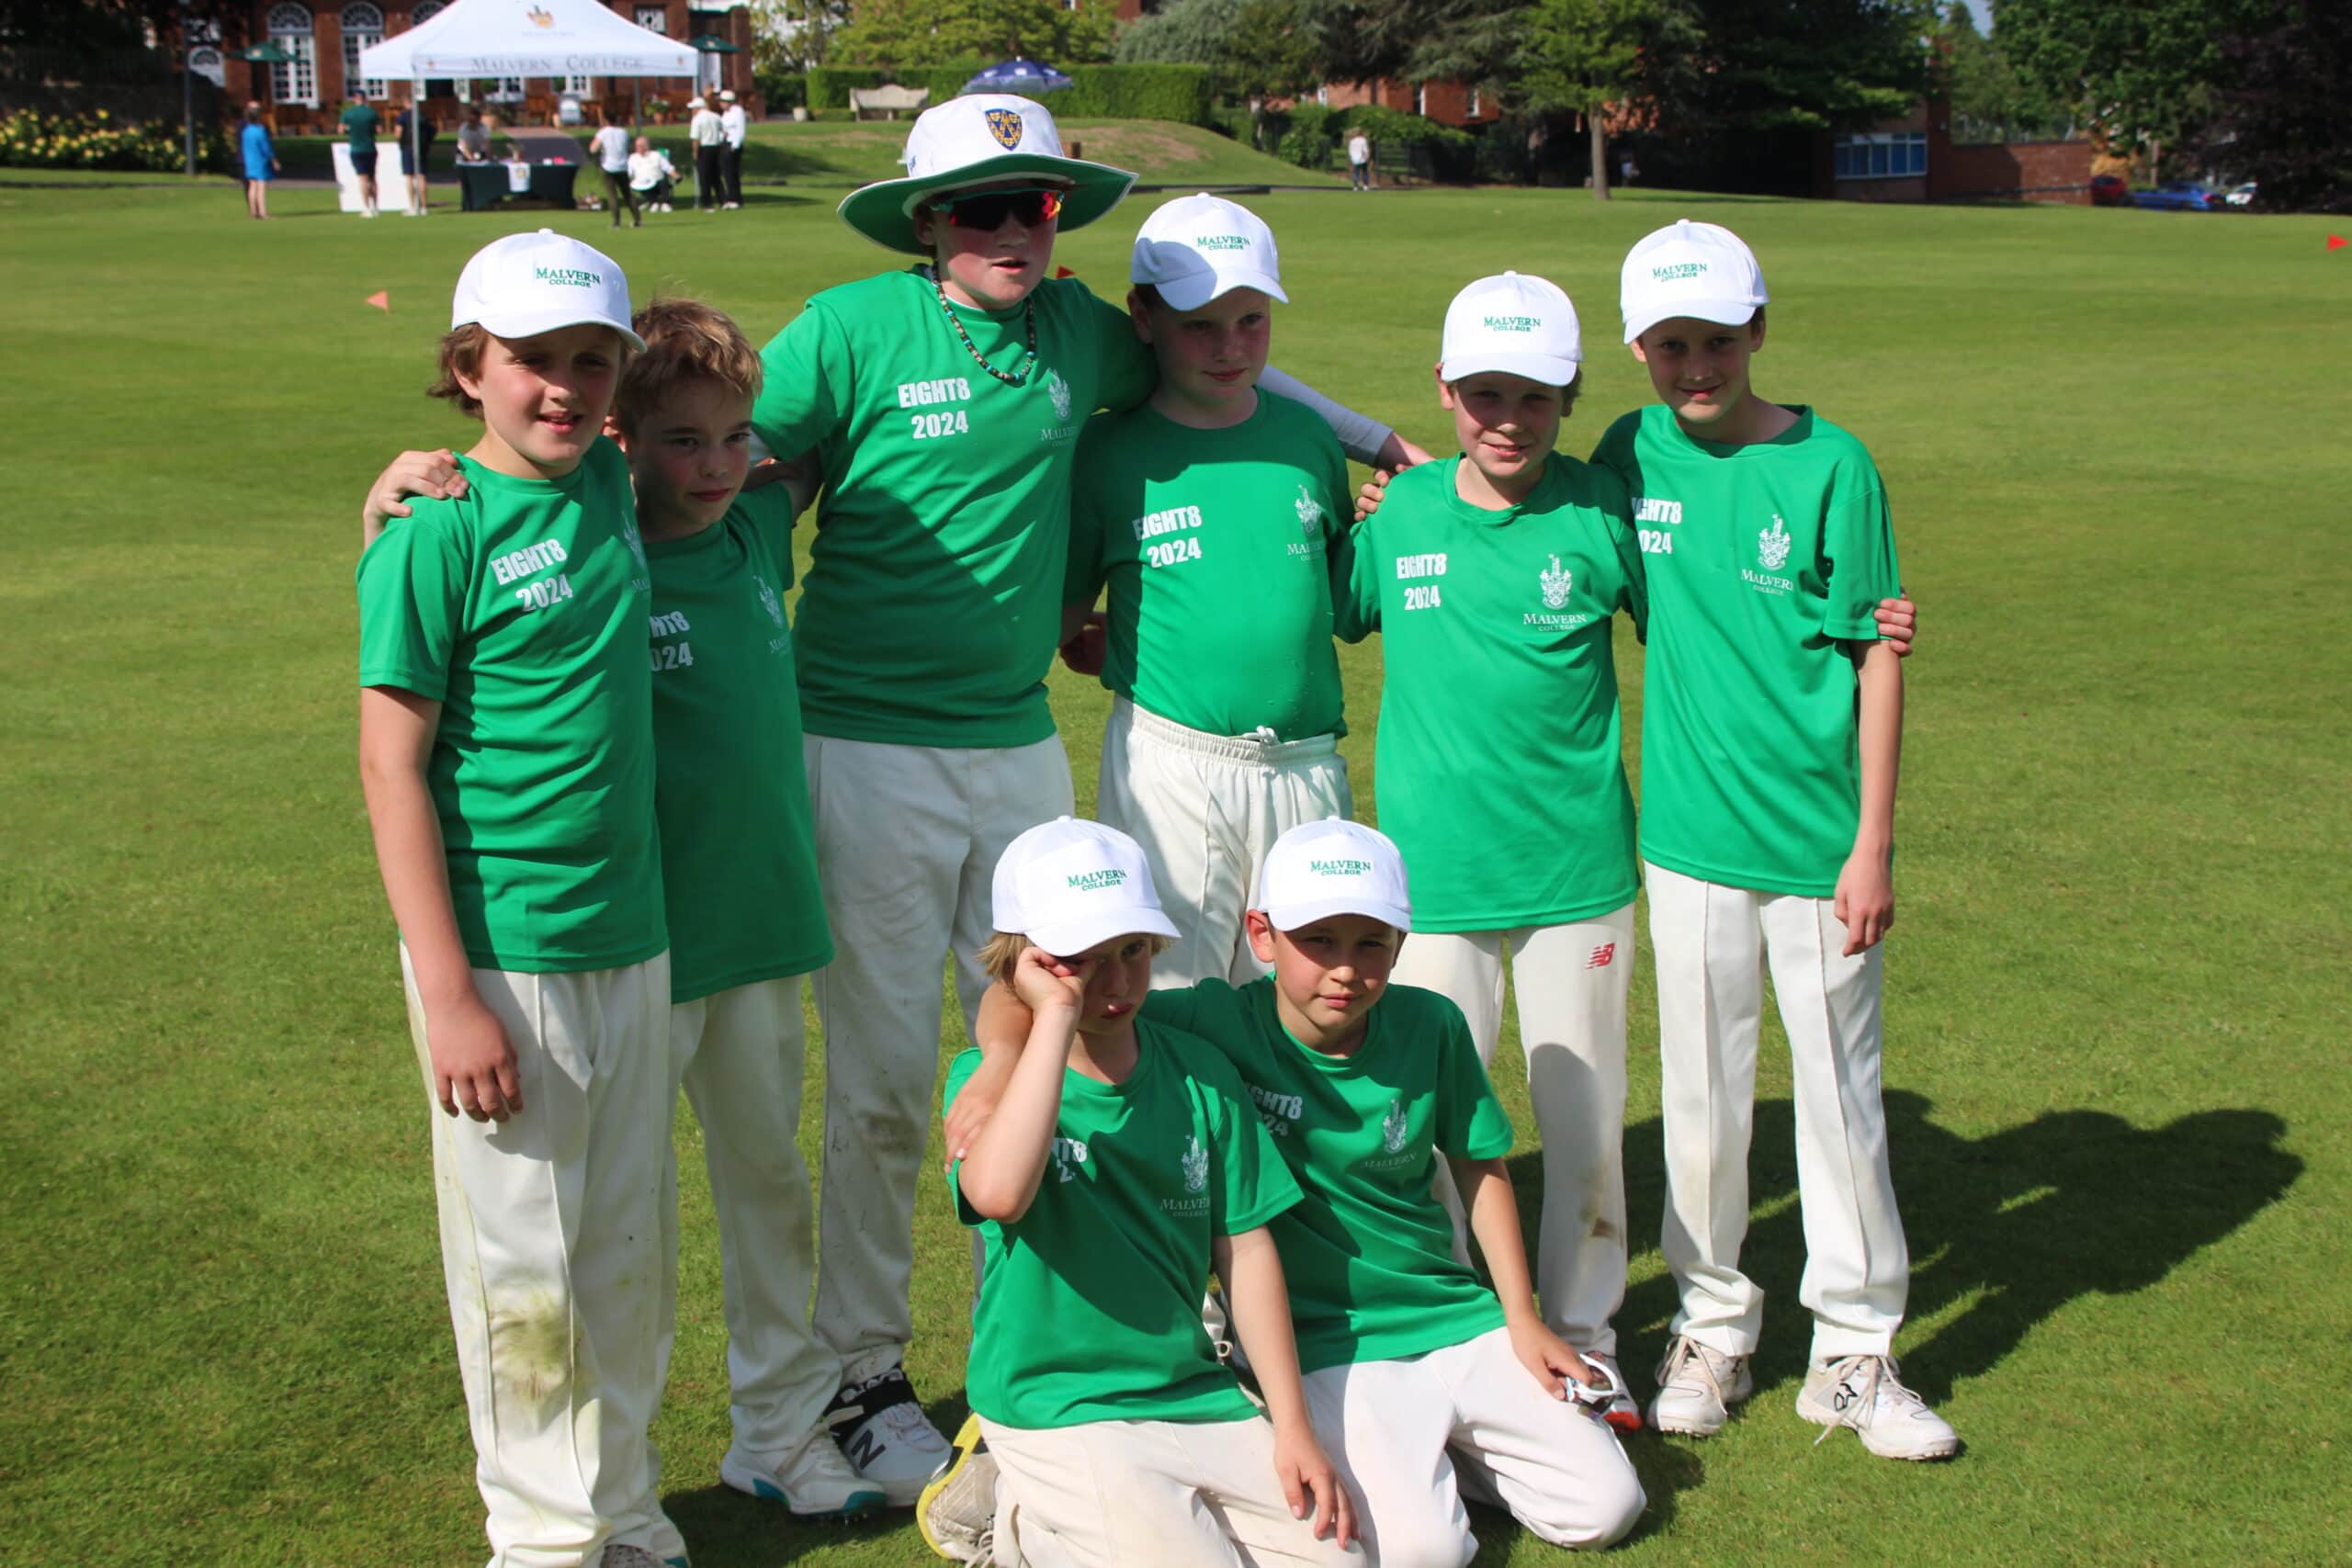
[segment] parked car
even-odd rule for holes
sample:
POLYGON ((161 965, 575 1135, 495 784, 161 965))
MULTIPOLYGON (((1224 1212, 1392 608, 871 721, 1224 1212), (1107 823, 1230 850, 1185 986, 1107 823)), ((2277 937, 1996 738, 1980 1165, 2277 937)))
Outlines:
POLYGON ((2161 185, 2153 190, 2135 193, 2133 204, 2143 209, 2207 211, 2221 210, 2225 208, 2225 197, 2222 192, 2201 181, 2177 181, 2161 185))
POLYGON ((2223 199, 2231 208, 2245 209, 2251 208, 2255 201, 2258 187, 2256 182, 2247 181, 2231 189, 2223 199))
POLYGON ((2109 173, 2095 175, 2089 180, 2088 190, 2091 203, 2096 206, 2131 206, 2131 193, 2128 181, 2120 175, 2109 173))

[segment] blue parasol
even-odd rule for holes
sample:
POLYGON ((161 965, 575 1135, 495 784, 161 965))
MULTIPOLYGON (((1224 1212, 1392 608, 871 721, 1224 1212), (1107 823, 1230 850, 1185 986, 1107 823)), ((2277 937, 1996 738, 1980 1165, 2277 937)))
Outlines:
POLYGON ((1015 58, 987 67, 968 80, 961 90, 965 93, 1005 93, 1028 96, 1072 85, 1072 78, 1049 65, 1024 58, 1015 58))

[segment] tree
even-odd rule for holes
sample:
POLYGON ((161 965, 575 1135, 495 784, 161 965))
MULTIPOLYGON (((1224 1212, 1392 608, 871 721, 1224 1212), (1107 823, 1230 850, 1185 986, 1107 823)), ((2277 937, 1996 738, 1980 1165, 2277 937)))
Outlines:
POLYGON ((2211 108, 2212 92, 2226 77, 2222 40, 2256 30, 2265 13, 2264 0, 1994 0, 1995 39, 2019 73, 2113 145, 2177 144, 2201 128, 2211 108))
POLYGON ((1263 145, 1264 105, 1270 96, 1302 96, 1326 78, 1307 0, 1179 0, 1159 14, 1139 18, 1120 32, 1114 56, 1120 62, 1199 64, 1213 68, 1225 90, 1245 96, 1251 110, 1254 143, 1263 145))
POLYGON ((1859 129, 1911 112, 1928 86, 1928 37, 1936 22, 1931 0, 1693 0, 1692 10, 1704 39, 1703 58, 1691 99, 1680 108, 1680 129, 1694 140, 1767 131, 1859 129))
POLYGON ((1592 192, 1596 199, 1609 199, 1604 110, 1637 95, 1650 62, 1690 54, 1701 42, 1696 21, 1678 0, 1539 0, 1529 9, 1523 39, 1515 52, 1518 70, 1515 91, 1523 106, 1532 109, 1573 109, 1584 115, 1589 135, 1592 192))
POLYGON ((2339 102, 2341 84, 2352 79, 2352 10, 2336 0, 2283 0, 2247 35, 2226 41, 2222 54, 2234 84, 2215 93, 2215 113, 2201 149, 2209 162, 2258 181, 2257 204, 2271 209, 2352 210, 2352 132, 2339 102))
POLYGON ((2046 137, 2069 126, 2072 118, 2065 107, 2042 89, 2020 76, 1997 40, 1979 33, 1968 6, 1957 0, 1947 8, 1938 44, 1940 82, 1951 106, 1955 141, 1996 141, 2046 137))
POLYGON ((1020 55, 1065 65, 1107 60, 1114 22, 1112 0, 1079 0, 1076 8, 1067 8, 1057 0, 856 0, 854 20, 831 40, 831 58, 836 63, 896 67, 941 65, 976 59, 988 61, 1020 55))
POLYGON ((799 73, 825 62, 831 39, 848 24, 848 6, 841 0, 755 0, 753 10, 753 46, 755 69, 763 73, 799 73))

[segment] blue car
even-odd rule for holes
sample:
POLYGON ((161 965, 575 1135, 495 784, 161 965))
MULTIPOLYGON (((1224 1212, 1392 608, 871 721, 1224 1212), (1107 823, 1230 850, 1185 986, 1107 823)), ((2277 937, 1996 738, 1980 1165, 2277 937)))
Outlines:
POLYGON ((2226 201, 2224 193, 2202 182, 2180 181, 2165 184, 2153 190, 2134 193, 2133 205, 2143 209, 2210 211, 2225 210, 2226 201))

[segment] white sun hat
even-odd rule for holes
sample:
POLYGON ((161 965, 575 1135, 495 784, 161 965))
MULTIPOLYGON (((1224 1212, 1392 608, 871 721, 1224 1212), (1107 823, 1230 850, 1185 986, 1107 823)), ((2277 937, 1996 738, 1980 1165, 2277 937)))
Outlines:
POLYGON ((1392 840, 1374 829, 1337 817, 1296 826, 1278 839, 1261 863, 1255 904, 1279 931, 1289 931, 1337 915, 1358 915, 1380 920, 1403 932, 1411 930, 1409 885, 1401 854, 1392 840))
POLYGON ((462 270, 454 293, 451 329, 476 323, 501 338, 523 338, 572 325, 593 323, 614 327, 633 349, 642 350, 644 343, 632 328, 628 282, 620 266, 594 247, 545 227, 535 231, 511 234, 478 251, 462 270))
POLYGON ((1269 227, 1247 209, 1228 200, 1203 193, 1165 202, 1147 218, 1134 244, 1130 282, 1153 287, 1170 308, 1182 312, 1196 310, 1234 288, 1251 288, 1284 303, 1288 299, 1281 286, 1276 243, 1269 227))
POLYGON ((1623 264, 1620 283, 1625 342, 1629 344, 1659 321, 1684 317, 1726 325, 1745 325, 1769 299, 1759 264, 1749 247, 1729 230, 1717 224, 1684 220, 1648 234, 1633 247, 1623 264))
POLYGON ((912 125, 902 158, 908 175, 859 187, 841 202, 837 215, 853 229, 883 247, 907 254, 929 256, 931 249, 916 238, 913 213, 934 193, 1028 175, 1066 186, 1058 228, 1071 231, 1101 218, 1125 197, 1137 176, 1128 171, 1065 156, 1054 118, 1041 104, 1014 95, 965 95, 926 110, 912 125))
POLYGON ((992 884, 992 923, 997 931, 1026 936, 1032 943, 1058 957, 1074 956, 1116 936, 1149 933, 1173 938, 1180 934, 1161 908, 1143 850, 1132 837, 1102 824, 1065 816, 1025 830, 1008 846, 996 865, 992 884))
POLYGON ((1566 293, 1540 276, 1507 272, 1477 280, 1458 292, 1447 310, 1442 339, 1440 378, 1450 384, 1484 371, 1518 375, 1549 386, 1565 387, 1575 381, 1582 356, 1578 318, 1566 293))

